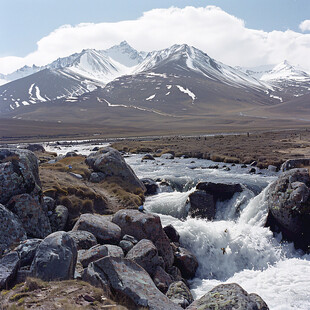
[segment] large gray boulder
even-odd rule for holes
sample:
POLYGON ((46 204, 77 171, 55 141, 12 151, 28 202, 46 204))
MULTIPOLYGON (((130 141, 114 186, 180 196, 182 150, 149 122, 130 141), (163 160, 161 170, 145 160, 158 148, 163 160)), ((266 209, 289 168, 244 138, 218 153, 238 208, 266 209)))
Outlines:
POLYGON ((112 217, 112 222, 118 225, 121 229, 122 235, 130 235, 134 237, 138 240, 147 239, 152 241, 158 250, 158 254, 164 259, 165 265, 166 268, 172 266, 174 261, 174 256, 172 248, 169 239, 163 230, 159 216, 153 214, 140 212, 136 210, 120 210, 112 217))
POLYGON ((76 244, 77 250, 82 250, 82 249, 86 250, 97 244, 97 240, 95 236, 90 232, 81 230, 78 230, 74 231, 69 231, 68 233, 73 239, 76 244))
POLYGON ((20 267, 29 266, 31 265, 37 249, 39 245, 42 241, 42 239, 29 239, 24 241, 23 241, 13 250, 16 252, 17 252, 20 258, 20 267))
POLYGON ((117 150, 110 147, 106 147, 101 149, 95 153, 91 153, 85 160, 87 165, 96 172, 100 172, 107 176, 112 176, 119 177, 127 182, 133 186, 139 188, 145 193, 146 189, 142 182, 138 179, 134 172, 131 168, 125 161, 121 155, 117 150))
POLYGON ((78 252, 78 261, 82 263, 83 268, 85 268, 92 262, 102 258, 106 256, 120 257, 124 257, 124 254, 121 248, 114 245, 110 245, 110 247, 107 245, 96 245, 91 248, 87 250, 82 250, 78 252))
POLYGON ((8 289, 11 283, 14 279, 15 277, 20 264, 20 259, 18 253, 14 251, 12 251, 0 259, 0 290, 4 289, 8 289))
POLYGON ((38 166, 38 161, 35 155, 31 151, 20 149, 6 148, 2 148, 0 151, 0 203, 6 204, 12 196, 21 194, 26 193, 34 195, 41 193, 41 185, 39 177, 38 166))
POLYGON ((77 259, 77 251, 75 243, 68 233, 61 231, 51 234, 42 241, 38 247, 33 261, 31 267, 31 272, 33 276, 41 279, 45 281, 60 280, 67 280, 73 278, 77 259))
POLYGON ((95 214, 82 214, 74 226, 72 231, 76 231, 81 230, 91 232, 96 238, 99 243, 104 244, 118 244, 121 239, 121 228, 117 225, 108 220, 103 216, 95 214))
POLYGON ((27 233, 28 237, 39 238, 44 238, 52 232, 49 220, 40 203, 38 199, 33 197, 28 194, 20 194, 12 197, 8 203, 7 206, 13 213, 17 215, 21 222, 27 233))
POLYGON ((120 299, 126 300, 132 303, 132 309, 138 309, 144 307, 151 310, 181 310, 182 308, 172 302, 163 294, 158 290, 147 272, 140 266, 131 260, 112 257, 108 256, 99 260, 92 262, 84 272, 82 279, 96 286, 101 287, 106 291, 112 291, 120 299))
POLYGON ((160 259, 158 255, 158 251, 152 241, 146 239, 142 239, 127 253, 126 258, 134 261, 142 267, 152 276, 153 276, 158 266, 162 265, 164 263, 160 259))
POLYGON ((167 297, 175 303, 179 305, 184 309, 190 305, 194 300, 194 299, 189 289, 185 284, 183 281, 172 282, 166 294, 167 297))
POLYGON ((304 168, 302 167, 310 166, 310 159, 308 158, 303 158, 299 159, 290 159, 284 162, 281 167, 281 171, 287 171, 296 168, 304 168))
POLYGON ((310 190, 309 192, 310 179, 308 169, 293 169, 285 172, 274 182, 269 186, 267 193, 267 199, 269 210, 267 224, 274 231, 280 230, 286 239, 294 241, 296 247, 308 250, 310 245, 310 190))
POLYGON ((216 309, 221 310, 235 309, 250 310, 267 310, 269 309, 267 305, 258 295, 254 294, 248 294, 242 287, 235 283, 230 284, 225 284, 219 285, 214 288, 199 299, 193 302, 190 306, 185 309, 190 310, 212 310, 216 309))
POLYGON ((16 245, 21 241, 26 240, 27 238, 26 232, 17 216, 10 211, 1 204, 0 205, 0 257, 3 252, 11 247, 11 246, 16 245))

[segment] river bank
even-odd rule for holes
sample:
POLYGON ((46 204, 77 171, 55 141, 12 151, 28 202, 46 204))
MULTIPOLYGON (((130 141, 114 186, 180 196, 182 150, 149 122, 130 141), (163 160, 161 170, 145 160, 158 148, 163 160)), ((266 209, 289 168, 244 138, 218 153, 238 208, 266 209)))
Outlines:
POLYGON ((198 158, 210 159, 216 162, 242 163, 249 164, 255 160, 258 167, 267 168, 270 164, 279 168, 283 162, 289 159, 308 157, 310 156, 310 131, 306 130, 287 130, 285 131, 278 131, 236 134, 221 134, 210 136, 197 136, 187 137, 181 136, 157 137, 152 140, 132 139, 123 140, 112 143, 112 146, 120 151, 124 151, 132 153, 140 153, 147 152, 159 155, 169 152, 178 157, 183 156, 198 158))

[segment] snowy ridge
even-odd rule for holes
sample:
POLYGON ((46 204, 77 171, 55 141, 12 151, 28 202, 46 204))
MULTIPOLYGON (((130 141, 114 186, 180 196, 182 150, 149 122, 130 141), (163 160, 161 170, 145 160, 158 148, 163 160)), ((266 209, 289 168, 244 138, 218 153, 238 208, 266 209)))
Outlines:
POLYGON ((303 71, 297 68, 292 65, 287 61, 283 61, 272 69, 272 70, 262 75, 261 80, 264 81, 272 81, 291 80, 299 82, 310 82, 310 75, 303 71))
POLYGON ((267 84, 256 79, 234 68, 216 61, 203 52, 193 47, 184 44, 182 45, 173 45, 172 47, 159 51, 155 51, 148 54, 143 62, 135 69, 134 73, 137 73, 150 70, 154 70, 160 66, 166 65, 170 62, 178 62, 180 67, 188 71, 192 70, 211 80, 217 80, 234 87, 250 87, 264 90, 270 88, 267 84))

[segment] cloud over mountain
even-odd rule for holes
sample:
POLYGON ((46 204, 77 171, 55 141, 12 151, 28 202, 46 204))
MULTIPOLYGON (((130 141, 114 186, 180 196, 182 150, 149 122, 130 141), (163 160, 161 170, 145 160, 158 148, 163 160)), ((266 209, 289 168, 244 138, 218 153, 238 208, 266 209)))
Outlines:
MULTIPOLYGON (((275 64, 285 59, 310 71, 310 60, 308 56, 310 51, 310 34, 294 32, 290 30, 266 32, 247 28, 245 22, 215 6, 209 6, 202 8, 188 7, 183 8, 155 9, 145 12, 139 19, 109 23, 86 23, 75 25, 65 25, 57 29, 37 42, 37 50, 23 58, 15 57, 0 58, 0 73, 6 73, 15 70, 25 64, 44 65, 58 57, 63 57, 86 48, 106 49, 126 39, 137 50, 151 51, 165 48, 174 44, 187 43, 207 52, 210 56, 230 65, 249 66, 256 66, 264 64, 275 64)), ((305 20, 300 26, 301 31, 307 31, 309 24, 305 20)))

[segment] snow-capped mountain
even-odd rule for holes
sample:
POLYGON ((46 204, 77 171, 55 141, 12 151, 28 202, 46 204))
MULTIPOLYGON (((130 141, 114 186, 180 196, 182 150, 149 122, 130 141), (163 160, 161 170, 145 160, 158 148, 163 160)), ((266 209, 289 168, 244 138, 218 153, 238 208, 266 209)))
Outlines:
POLYGON ((19 79, 35 73, 41 70, 42 70, 42 68, 35 65, 31 66, 33 67, 27 66, 25 66, 11 73, 6 75, 2 74, 0 74, 0 85, 2 85, 10 82, 11 81, 19 79))
MULTIPOLYGON (((49 65, 42 67, 32 67, 35 73, 0 86, 0 103, 2 111, 13 109, 20 107, 20 102, 24 105, 28 105, 40 102, 50 101, 61 98, 68 98, 72 101, 72 97, 76 97, 88 92, 92 91, 98 87, 102 87, 109 82, 122 75, 130 73, 134 67, 128 67, 111 58, 106 51, 99 51, 92 49, 85 49, 80 53, 76 53, 67 57, 57 59, 49 65), (39 89, 39 93, 30 91, 30 89, 34 90, 39 89), (52 85, 49 80, 53 81, 52 85)), ((117 58, 125 63, 142 60, 142 56, 123 41, 120 45, 112 48, 115 55, 121 55, 122 59, 117 58)), ((28 69, 21 70, 26 73, 28 69)))
POLYGON ((259 106, 269 106, 284 102, 293 98, 310 92, 310 79, 309 75, 285 62, 275 67, 257 68, 253 70, 236 68, 224 64, 212 58, 202 51, 186 44, 180 45, 174 45, 166 49, 151 52, 146 55, 135 50, 124 41, 119 45, 103 51, 91 49, 86 49, 79 53, 58 59, 44 67, 32 67, 38 72, 9 83, 0 86, 0 113, 17 116, 22 109, 24 113, 37 109, 37 103, 57 103, 59 108, 63 104, 77 104, 71 108, 86 111, 88 106, 99 105, 102 109, 112 110, 116 108, 136 110, 163 115, 169 115, 175 117, 187 115, 204 115, 220 113, 237 113, 246 109, 253 109, 259 106))
POLYGON ((183 67, 186 70, 191 70, 203 76, 208 79, 221 81, 226 84, 237 87, 252 87, 260 89, 267 89, 268 85, 259 81, 252 77, 232 67, 226 65, 213 59, 203 52, 193 47, 184 44, 182 45, 174 45, 171 47, 160 51, 156 51, 148 54, 143 62, 136 67, 136 72, 140 72, 150 70, 156 70, 157 67, 173 62, 178 61, 179 68, 183 67))
POLYGON ((141 63, 144 59, 147 53, 143 52, 139 52, 131 47, 125 40, 118 45, 116 45, 106 50, 102 51, 102 53, 116 61, 121 64, 127 67, 132 67, 137 65, 141 63))
POLYGON ((75 53, 66 57, 59 58, 48 65, 40 66, 33 65, 33 67, 25 66, 9 74, 5 75, 0 73, 0 85, 25 77, 45 69, 59 69, 71 67, 72 68, 82 72, 86 76, 92 78, 98 78, 102 84, 121 74, 129 72, 131 71, 127 69, 135 66, 142 62, 146 54, 143 52, 139 52, 134 49, 125 41, 106 50, 86 49, 79 53, 75 53))
POLYGON ((308 74, 304 71, 295 67, 286 60, 275 66, 272 70, 268 71, 264 74, 261 76, 260 80, 265 81, 275 82, 291 80, 291 81, 306 82, 304 81, 309 82, 310 80, 310 75, 308 74))

